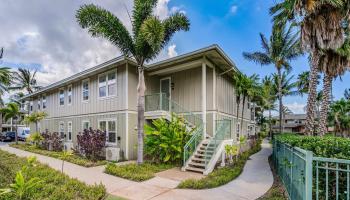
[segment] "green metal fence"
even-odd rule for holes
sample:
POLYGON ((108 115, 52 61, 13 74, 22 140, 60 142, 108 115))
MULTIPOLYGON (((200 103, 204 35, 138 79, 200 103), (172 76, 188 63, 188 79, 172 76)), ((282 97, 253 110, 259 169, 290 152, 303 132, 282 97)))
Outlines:
POLYGON ((320 200, 350 200, 350 160, 339 159, 319 157, 314 157, 312 152, 275 141, 273 143, 273 159, 276 171, 283 183, 291 200, 309 200, 313 199, 320 200))

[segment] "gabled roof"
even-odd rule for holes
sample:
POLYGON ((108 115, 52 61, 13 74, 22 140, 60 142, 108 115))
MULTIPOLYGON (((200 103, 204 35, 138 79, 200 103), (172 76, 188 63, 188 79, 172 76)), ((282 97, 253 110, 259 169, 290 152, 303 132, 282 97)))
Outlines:
MULTIPOLYGON (((234 73, 239 72, 235 64, 225 53, 218 45, 214 44, 194 51, 161 61, 150 64, 145 65, 145 70, 148 71, 159 69, 165 67, 169 65, 173 65, 179 62, 184 62, 190 59, 204 57, 222 69, 226 73, 234 73)), ((106 70, 114 65, 122 64, 127 62, 137 66, 136 62, 133 58, 129 58, 124 56, 120 56, 106 62, 90 68, 66 78, 51 84, 40 89, 31 94, 27 95, 21 98, 24 99, 46 92, 50 90, 59 88, 64 86, 79 79, 83 79, 96 73, 106 70)))

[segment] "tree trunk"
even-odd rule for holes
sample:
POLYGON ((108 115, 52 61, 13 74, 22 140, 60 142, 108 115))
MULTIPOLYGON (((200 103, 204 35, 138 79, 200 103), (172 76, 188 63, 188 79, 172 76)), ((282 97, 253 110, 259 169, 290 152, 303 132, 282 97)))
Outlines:
POLYGON ((316 92, 317 86, 318 66, 318 55, 316 55, 315 50, 312 55, 311 67, 310 72, 310 78, 308 96, 307 105, 307 109, 306 128, 305 133, 310 136, 314 135, 315 129, 315 114, 316 104, 317 90, 316 92))
POLYGON ((35 122, 36 133, 37 132, 38 134, 38 122, 35 122))
POLYGON ((238 97, 236 97, 237 111, 237 122, 235 130, 236 130, 236 137, 238 137, 237 140, 239 140, 239 137, 240 135, 237 136, 237 125, 239 121, 239 114, 240 100, 240 96, 238 97))
POLYGON ((137 89, 137 103, 138 121, 137 125, 138 133, 138 149, 137 162, 138 164, 142 164, 143 162, 143 155, 144 135, 144 122, 145 102, 145 91, 146 89, 144 77, 144 71, 143 66, 139 66, 138 71, 139 77, 137 89))
POLYGON ((18 143, 18 133, 17 128, 18 130, 17 125, 17 121, 16 119, 15 126, 15 141, 17 145, 18 143))
POLYGON ((241 124, 240 129, 241 129, 240 133, 242 133, 243 127, 244 115, 244 111, 245 105, 246 97, 244 94, 242 104, 242 115, 240 116, 242 116, 241 120, 241 124))
POLYGON ((279 68, 277 69, 278 73, 278 91, 279 107, 279 133, 282 133, 282 113, 283 109, 282 100, 282 78, 281 69, 279 68))
POLYGON ((329 103, 331 92, 332 81, 332 77, 329 75, 325 73, 323 81, 323 92, 321 108, 320 121, 319 126, 319 130, 320 136, 324 136, 327 132, 327 120, 329 107, 329 103))
MULTIPOLYGON (((2 124, 3 120, 2 113, 0 113, 0 135, 2 132, 2 124)), ((0 107, 1 109, 2 107, 3 106, 0 107)))
POLYGON ((271 109, 269 109, 269 137, 272 138, 273 138, 272 135, 272 124, 271 119, 272 121, 271 117, 272 119, 271 109))

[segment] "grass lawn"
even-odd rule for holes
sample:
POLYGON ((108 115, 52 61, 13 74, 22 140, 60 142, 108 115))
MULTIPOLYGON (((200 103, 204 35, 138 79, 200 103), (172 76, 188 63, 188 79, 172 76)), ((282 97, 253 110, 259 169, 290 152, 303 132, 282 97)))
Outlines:
POLYGON ((108 200, 127 200, 125 199, 120 197, 112 196, 114 195, 110 195, 105 199, 108 200))
MULTIPOLYGON (((64 152, 59 152, 44 150, 36 147, 32 145, 26 144, 17 144, 19 145, 14 144, 10 144, 10 146, 16 148, 34 153, 51 157, 59 159, 62 157, 63 153, 64 152)), ((78 155, 71 155, 73 156, 69 156, 66 161, 82 166, 87 167, 91 167, 103 165, 107 164, 107 161, 103 160, 99 161, 93 161, 78 155)))
POLYGON ((171 164, 158 164, 146 162, 144 164, 138 165, 136 163, 121 165, 117 165, 113 163, 109 163, 106 167, 105 169, 105 173, 131 180, 140 182, 143 181, 153 178, 155 175, 155 173, 169 169, 175 167, 175 165, 171 164))
POLYGON ((203 178, 198 180, 194 179, 189 179, 181 182, 178 186, 178 188, 187 189, 203 189, 214 188, 225 184, 233 180, 239 176, 243 170, 245 164, 248 159, 251 155, 256 153, 261 150, 261 141, 259 141, 256 146, 249 150, 243 153, 234 164, 221 168, 219 168, 215 170, 207 176, 203 178))
MULTIPOLYGON (((107 195, 105 187, 102 185, 98 185, 90 186, 75 179, 73 179, 53 169, 46 165, 40 164, 38 161, 35 165, 22 172, 26 182, 35 177, 40 179, 42 181, 33 191, 26 195, 25 199, 46 200, 68 200, 72 199, 77 200, 92 200, 105 199, 107 195)), ((14 181, 17 171, 21 170, 21 168, 27 164, 27 159, 18 157, 15 155, 0 150, 0 188, 8 188, 14 181)), ((0 200, 18 199, 18 196, 11 194, 7 194, 3 195, 0 195, 0 200)))

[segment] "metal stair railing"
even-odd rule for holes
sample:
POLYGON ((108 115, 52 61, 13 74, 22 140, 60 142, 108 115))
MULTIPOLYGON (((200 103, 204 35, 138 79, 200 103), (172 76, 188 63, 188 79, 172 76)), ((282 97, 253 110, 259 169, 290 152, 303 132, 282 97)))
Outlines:
POLYGON ((213 157, 217 152, 217 150, 221 143, 226 139, 230 139, 231 127, 231 120, 217 120, 217 126, 218 128, 216 129, 214 137, 211 138, 208 144, 205 149, 204 155, 205 163, 205 169, 207 169, 208 165, 213 157))
POLYGON ((202 119, 197 115, 190 111, 189 111, 167 97, 166 93, 155 93, 157 94, 145 95, 145 112, 159 111, 163 111, 171 113, 175 113, 177 116, 182 117, 185 121, 187 126, 191 127, 193 131, 191 137, 184 147, 183 158, 183 164, 184 166, 195 151, 204 138, 203 139, 204 134, 203 123, 202 119))

